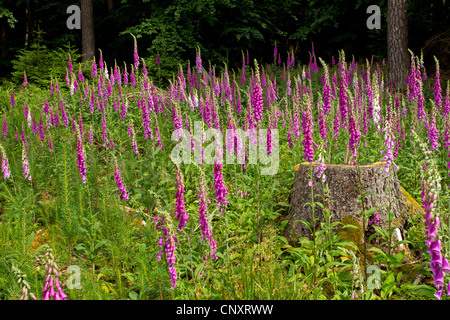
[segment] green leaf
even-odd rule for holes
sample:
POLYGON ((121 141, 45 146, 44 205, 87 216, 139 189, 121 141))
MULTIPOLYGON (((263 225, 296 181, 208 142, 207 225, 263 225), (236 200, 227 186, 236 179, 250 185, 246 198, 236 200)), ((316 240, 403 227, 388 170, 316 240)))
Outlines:
POLYGON ((360 250, 359 249, 356 245, 356 244, 350 241, 340 241, 336 243, 337 246, 346 247, 344 246, 349 246, 354 249, 356 250, 360 250))
POLYGON ((140 300, 139 297, 139 295, 134 291, 130 291, 129 294, 130 299, 133 300, 140 300))

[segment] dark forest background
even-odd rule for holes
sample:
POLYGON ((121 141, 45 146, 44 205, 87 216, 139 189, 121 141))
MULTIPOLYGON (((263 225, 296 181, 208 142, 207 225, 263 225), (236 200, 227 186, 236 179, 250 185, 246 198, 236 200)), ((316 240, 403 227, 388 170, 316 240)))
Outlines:
MULTIPOLYGON (((112 67, 115 62, 122 67, 124 63, 131 64, 133 57, 133 38, 130 33, 136 35, 140 57, 145 59, 150 73, 159 73, 167 76, 181 64, 194 61, 196 48, 200 48, 204 63, 222 64, 226 62, 231 67, 240 67, 243 52, 264 63, 273 63, 273 48, 276 41, 282 62, 286 62, 287 52, 292 50, 297 60, 307 64, 313 43, 316 54, 329 63, 333 55, 337 59, 338 50, 344 49, 348 60, 354 55, 356 61, 386 59, 387 47, 386 34, 387 1, 343 0, 331 1, 279 0, 178 0, 171 1, 142 0, 91 0, 94 16, 95 52, 97 61, 101 50, 105 61, 112 67), (381 10, 381 29, 369 30, 365 25, 370 14, 366 13, 368 5, 377 4, 381 10), (156 65, 157 53, 161 60, 161 66, 156 65)), ((52 1, 32 0, 0 1, 0 78, 18 81, 25 68, 33 80, 33 69, 42 79, 48 71, 66 67, 62 60, 67 59, 67 52, 71 53, 72 59, 81 61, 81 30, 69 30, 65 24, 70 15, 66 13, 67 7, 74 4, 80 6, 80 0, 52 1)), ((443 79, 449 78, 450 54, 450 2, 443 0, 408 1, 408 47, 417 55, 423 52, 425 64, 433 67, 433 55, 439 59, 443 79)))

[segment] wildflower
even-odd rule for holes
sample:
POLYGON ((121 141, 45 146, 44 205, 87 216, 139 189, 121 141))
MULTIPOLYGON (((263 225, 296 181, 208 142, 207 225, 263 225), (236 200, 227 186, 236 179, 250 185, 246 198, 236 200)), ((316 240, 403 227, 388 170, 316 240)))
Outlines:
POLYGON ((67 296, 62 289, 60 283, 58 279, 59 274, 58 267, 53 256, 51 248, 47 246, 46 251, 44 257, 46 261, 44 269, 45 269, 46 278, 43 290, 43 300, 67 300, 66 298, 67 296))
POLYGON ((328 66, 325 63, 321 58, 319 58, 320 62, 321 62, 324 69, 324 79, 323 94, 324 110, 324 114, 327 115, 331 109, 331 88, 329 78, 328 66))
POLYGON ((419 141, 419 145, 425 156, 425 162, 424 169, 421 173, 422 183, 422 199, 423 203, 422 207, 425 212, 424 217, 425 221, 424 224, 426 228, 425 234, 428 238, 425 242, 429 249, 428 252, 431 256, 430 263, 430 268, 435 285, 437 289, 436 293, 434 294, 437 299, 441 299, 443 294, 444 280, 444 272, 449 274, 450 270, 447 259, 442 254, 442 245, 437 231, 440 225, 439 214, 439 210, 435 209, 438 202, 438 193, 441 188, 440 183, 441 178, 438 171, 432 154, 425 144, 421 142, 416 132, 412 130, 412 134, 415 140, 419 141))
POLYGON ((302 112, 302 124, 304 140, 303 140, 302 144, 304 148, 304 159, 311 163, 313 162, 314 158, 314 151, 312 145, 313 144, 312 137, 312 130, 313 126, 311 110, 309 103, 307 103, 306 107, 304 112, 302 112))
POLYGON ((258 66, 256 61, 255 59, 256 73, 255 78, 253 82, 253 88, 251 96, 251 105, 253 109, 254 115, 254 119, 257 123, 258 122, 262 120, 263 104, 263 100, 261 84, 259 75, 259 71, 258 66))
POLYGON ((434 57, 436 64, 436 74, 434 86, 434 101, 437 106, 442 107, 442 97, 441 92, 442 90, 440 84, 440 83, 439 63, 436 57, 434 57))
POLYGON ((371 225, 374 223, 378 224, 380 223, 380 219, 378 214, 376 209, 373 214, 373 219, 370 220, 368 224, 371 225))
POLYGON ((201 53, 200 48, 197 48, 196 59, 196 65, 197 71, 199 74, 202 73, 202 64, 201 53))
POLYGON ((91 125, 89 132, 89 145, 92 146, 93 142, 93 132, 92 127, 91 125))
POLYGON ((197 191, 197 194, 199 198, 199 214, 200 226, 202 233, 202 237, 201 241, 208 240, 210 247, 211 251, 211 255, 214 259, 218 259, 214 252, 216 252, 217 249, 215 241, 212 235, 212 226, 209 224, 208 219, 209 214, 208 207, 209 200, 207 194, 207 188, 204 184, 204 180, 201 176, 201 182, 199 187, 197 191))
POLYGON ((427 127, 429 142, 431 146, 430 151, 437 150, 438 148, 439 131, 438 130, 436 127, 435 113, 433 109, 431 112, 431 118, 428 124, 428 129, 427 127))
POLYGON ((64 126, 67 127, 69 123, 69 121, 67 117, 66 111, 65 109, 63 100, 61 98, 60 103, 60 107, 61 113, 63 120, 64 126))
POLYGON ((274 49, 274 54, 273 52, 274 59, 277 59, 278 52, 277 49, 277 43, 275 40, 274 49))
POLYGON ((2 163, 1 162, 3 177, 4 175, 4 179, 6 179, 10 178, 11 174, 8 164, 8 159, 6 155, 5 151, 2 145, 0 143, 0 151, 2 163))
MULTIPOLYGON (((161 236, 157 244, 162 248, 164 248, 164 252, 166 256, 166 260, 168 264, 168 266, 170 277, 170 281, 172 284, 171 290, 175 288, 177 283, 177 273, 175 267, 176 258, 175 253, 176 249, 177 237, 173 234, 170 221, 168 216, 169 223, 166 225, 166 215, 159 215, 159 214, 155 217, 156 229, 159 230, 163 229, 164 240, 161 236)), ((162 252, 160 252, 157 257, 158 260, 160 260, 162 252)))
POLYGON ((188 216, 185 210, 184 201, 184 189, 182 176, 180 170, 178 166, 176 166, 176 180, 177 178, 176 185, 176 189, 177 189, 176 193, 175 214, 175 218, 180 221, 178 228, 178 231, 182 231, 181 230, 186 224, 188 220, 188 216))
POLYGON ((3 130, 3 135, 6 140, 6 138, 8 130, 8 126, 6 116, 5 116, 3 120, 2 128, 3 130))
POLYGON ((216 205, 220 207, 220 211, 222 214, 222 207, 227 205, 226 195, 228 194, 227 190, 223 182, 223 175, 221 171, 222 169, 222 164, 218 163, 215 163, 214 168, 214 184, 217 203, 218 204, 216 205))
POLYGON ((14 90, 11 90, 11 103, 12 107, 14 107, 16 102, 15 103, 15 99, 14 90))
POLYGON ((20 291, 21 295, 19 299, 20 300, 28 300, 29 296, 34 300, 37 300, 36 296, 32 293, 30 292, 31 288, 31 287, 27 280, 26 279, 27 275, 25 274, 19 269, 14 265, 12 265, 12 269, 15 276, 17 279, 18 277, 17 282, 20 286, 20 291))
POLYGON ((78 77, 79 81, 82 83, 84 82, 84 78, 85 79, 81 69, 81 64, 79 64, 78 77))
POLYGON ((28 168, 29 163, 28 162, 28 158, 25 151, 25 145, 22 150, 22 158, 23 174, 25 178, 26 179, 31 180, 31 176, 29 166, 28 168))
POLYGON ((77 162, 80 175, 81 175, 82 181, 84 184, 86 181, 86 169, 85 160, 84 147, 82 141, 80 130, 78 128, 77 133, 77 162))
POLYGON ((136 69, 136 72, 138 68, 140 63, 139 60, 139 58, 137 50, 137 41, 135 36, 133 35, 132 34, 134 41, 134 49, 133 53, 134 61, 134 69, 136 69))
POLYGON ((28 82, 25 70, 24 72, 24 77, 23 84, 26 89, 28 82))
POLYGON ((135 69, 132 64, 131 68, 130 77, 130 83, 131 87, 134 87, 136 84, 136 76, 134 70, 135 69))
POLYGON ((446 116, 450 113, 450 81, 447 81, 447 87, 445 101, 443 107, 443 115, 446 116))
POLYGON ((122 197, 125 201, 128 201, 129 197, 129 196, 125 187, 123 184, 123 182, 120 173, 118 169, 117 161, 115 158, 115 171, 114 176, 118 187, 122 197))
POLYGON ((385 143, 386 149, 380 152, 385 155, 381 161, 386 162, 385 167, 385 174, 389 173, 390 166, 393 165, 394 169, 398 171, 398 167, 394 162, 393 149, 395 143, 393 139, 393 134, 391 134, 391 128, 390 123, 386 123, 384 130, 385 134, 385 143))
POLYGON ((132 137, 132 146, 135 154, 137 155, 139 154, 136 141, 135 138, 135 132, 134 127, 131 122, 128 129, 128 136, 131 137, 132 137))
POLYGON ((95 57, 93 58, 92 67, 92 73, 91 71, 92 78, 95 78, 97 75, 97 67, 95 59, 95 57))
POLYGON ((49 143, 50 153, 52 156, 53 152, 53 146, 51 136, 50 134, 49 139, 49 143))
MULTIPOLYGON (((314 168, 314 172, 316 173, 317 178, 322 179, 322 182, 325 183, 326 181, 326 176, 324 173, 326 169, 326 166, 324 162, 324 158, 321 151, 319 158, 315 163, 319 165, 314 168)), ((309 187, 313 186, 312 185, 312 181, 310 179, 310 183, 309 187)))
POLYGON ((45 137, 43 125, 43 120, 41 117, 39 124, 38 131, 40 136, 41 142, 44 142, 45 141, 45 137))

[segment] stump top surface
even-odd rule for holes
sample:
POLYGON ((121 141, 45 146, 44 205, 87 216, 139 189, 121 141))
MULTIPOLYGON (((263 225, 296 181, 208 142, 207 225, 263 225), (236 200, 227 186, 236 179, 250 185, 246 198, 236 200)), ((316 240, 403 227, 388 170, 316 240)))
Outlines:
MULTIPOLYGON (((354 168, 357 167, 353 165, 337 164, 325 164, 327 168, 354 168)), ((366 164, 360 164, 359 167, 362 168, 367 168, 379 166, 384 166, 385 164, 385 162, 374 162, 376 163, 366 164)), ((294 166, 294 171, 298 171, 301 165, 309 166, 311 164, 308 162, 303 162, 294 166)), ((312 163, 312 165, 317 166, 320 164, 318 163, 312 163)))

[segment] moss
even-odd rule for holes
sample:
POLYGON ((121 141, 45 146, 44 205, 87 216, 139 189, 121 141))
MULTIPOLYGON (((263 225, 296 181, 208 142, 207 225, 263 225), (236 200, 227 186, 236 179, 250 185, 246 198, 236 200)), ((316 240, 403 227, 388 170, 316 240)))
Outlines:
MULTIPOLYGON (((381 166, 385 165, 385 162, 374 162, 376 163, 358 165, 361 168, 365 168, 372 167, 381 166)), ((333 167, 348 168, 354 168, 356 167, 352 165, 340 164, 326 164, 327 168, 333 167)), ((308 162, 303 162, 294 166, 294 171, 298 171, 300 165, 308 165, 309 167, 310 163, 308 162)), ((320 164, 314 163, 312 164, 314 165, 318 165, 320 164)))
POLYGON ((423 216, 424 212, 424 211, 420 204, 407 192, 404 188, 400 186, 402 193, 404 197, 405 204, 408 206, 409 210, 408 211, 410 212, 403 212, 404 215, 405 213, 408 217, 412 217, 415 213, 421 213, 423 216))
MULTIPOLYGON (((337 234, 342 240, 347 241, 353 242, 360 250, 363 248, 362 231, 362 227, 358 220, 353 216, 344 216, 341 221, 342 225, 337 229, 337 234), (352 227, 345 227, 345 225, 352 225, 357 227, 357 229, 352 227)), ((350 250, 354 250, 352 247, 346 247, 350 250)))

